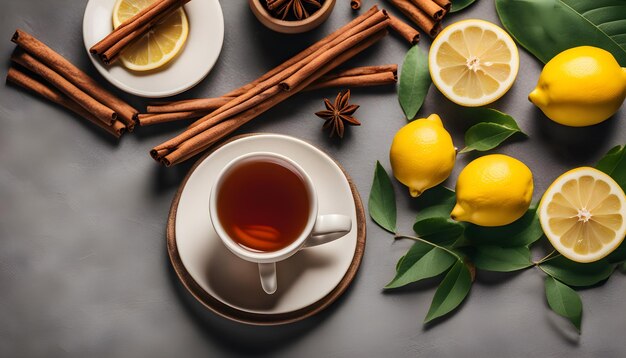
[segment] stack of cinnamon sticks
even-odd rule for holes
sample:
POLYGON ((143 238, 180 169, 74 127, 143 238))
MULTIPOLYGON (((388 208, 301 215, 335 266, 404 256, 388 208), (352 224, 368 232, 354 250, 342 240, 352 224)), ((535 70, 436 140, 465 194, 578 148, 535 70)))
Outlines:
POLYGON ((301 91, 338 66, 371 46, 387 34, 388 18, 386 12, 374 6, 367 12, 254 81, 223 96, 223 98, 232 98, 212 112, 196 121, 184 132, 168 141, 153 148, 150 154, 156 160, 168 166, 182 162, 202 152, 243 125, 296 93, 301 91))
POLYGON ((451 0, 388 0, 391 4, 399 10, 421 29, 431 37, 435 37, 441 30, 441 22, 444 16, 449 12, 451 5, 451 0))
POLYGON ((132 131, 138 111, 99 85, 94 80, 63 57, 28 33, 18 29, 13 36, 12 41, 17 44, 18 48, 11 57, 11 61, 14 63, 7 73, 7 81, 11 82, 34 92, 53 102, 57 103, 74 112, 100 127, 118 138, 125 130, 132 131))
MULTIPOLYGON (((147 114, 139 114, 138 119, 139 125, 146 126, 162 123, 203 117, 234 99, 234 96, 226 97, 195 99, 184 100, 171 102, 163 102, 147 106, 147 114)), ((309 91, 318 89, 334 87, 347 88, 367 87, 394 84, 397 82, 397 64, 389 64, 385 65, 358 67, 345 70, 339 71, 323 76, 303 89, 303 91, 309 91)))
POLYGON ((123 23, 103 39, 90 48, 90 53, 97 55, 107 65, 114 63, 119 57, 120 53, 131 43, 145 34, 156 24, 165 19, 190 0, 157 0, 123 23))

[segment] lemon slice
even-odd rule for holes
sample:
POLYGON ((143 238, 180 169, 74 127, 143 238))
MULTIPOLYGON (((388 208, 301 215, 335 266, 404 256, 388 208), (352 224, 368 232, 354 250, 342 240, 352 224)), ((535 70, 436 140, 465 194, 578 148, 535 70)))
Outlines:
POLYGON ((471 19, 457 22, 445 28, 433 41, 429 54, 429 64, 431 77, 437 88, 450 100, 460 105, 470 107, 481 106, 491 103, 503 96, 511 87, 517 75, 519 66, 519 57, 517 48, 513 40, 503 29, 489 22, 475 19, 471 19))
POLYGON ((540 221, 544 232, 556 250, 571 260, 584 263, 596 261, 606 256, 618 247, 624 239, 626 232, 626 196, 620 186, 608 175, 596 169, 588 167, 582 167, 566 172, 553 182, 544 195, 538 209, 540 221))
MULTIPOLYGON (((148 71, 162 66, 170 61, 180 52, 184 45, 188 35, 189 28, 188 20, 182 7, 175 12, 155 25, 153 29, 130 45, 123 52, 119 57, 124 66, 135 71, 148 71)), ((115 29, 122 23, 155 1, 156 0, 117 0, 113 13, 113 25, 115 29)))

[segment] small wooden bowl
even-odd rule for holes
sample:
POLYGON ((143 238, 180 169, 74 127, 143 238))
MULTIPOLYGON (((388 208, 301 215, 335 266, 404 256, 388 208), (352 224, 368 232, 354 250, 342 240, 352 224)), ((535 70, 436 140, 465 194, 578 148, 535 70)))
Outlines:
POLYGON ((308 18, 301 20, 288 21, 275 18, 268 12, 261 2, 266 0, 248 0, 251 10, 260 22, 267 27, 278 32, 290 34, 302 33, 313 29, 318 26, 326 20, 332 11, 335 4, 335 0, 325 0, 321 8, 319 9, 308 18))

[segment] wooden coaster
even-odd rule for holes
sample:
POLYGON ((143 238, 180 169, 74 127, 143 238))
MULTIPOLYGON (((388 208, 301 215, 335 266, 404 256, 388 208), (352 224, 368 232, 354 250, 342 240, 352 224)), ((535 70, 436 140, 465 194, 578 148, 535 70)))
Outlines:
POLYGON ((347 271, 337 286, 328 294, 318 301, 306 307, 294 311, 277 314, 263 314, 241 311, 225 304, 208 293, 193 279, 184 266, 180 257, 176 243, 175 228, 177 210, 181 195, 188 179, 202 161, 222 146, 235 140, 258 134, 245 134, 234 137, 208 152, 197 161, 183 180, 174 198, 170 209, 167 226, 167 243, 168 253, 174 269, 182 283, 193 296, 205 306, 215 313, 231 320, 252 325, 277 325, 295 322, 311 316, 323 310, 343 294, 354 278, 360 265, 364 252, 366 237, 366 220, 363 205, 359 194, 352 180, 341 165, 335 161, 347 179, 353 195, 357 221, 357 241, 354 256, 347 271))

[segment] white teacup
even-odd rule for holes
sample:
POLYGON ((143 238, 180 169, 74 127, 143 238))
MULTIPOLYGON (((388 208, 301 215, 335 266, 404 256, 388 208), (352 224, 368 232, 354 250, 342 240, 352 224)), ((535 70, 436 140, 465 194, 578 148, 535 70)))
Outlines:
POLYGON ((282 155, 269 152, 254 152, 237 157, 227 164, 219 173, 210 193, 209 202, 209 213, 213 227, 226 247, 237 256, 247 261, 258 263, 261 284, 264 291, 268 294, 273 294, 277 289, 276 262, 284 260, 293 255, 301 249, 327 243, 344 236, 351 230, 352 222, 347 215, 334 214, 318 215, 318 200, 314 185, 308 174, 294 161, 282 155), (301 176, 306 189, 309 200, 308 220, 300 235, 290 245, 275 251, 254 251, 246 248, 230 237, 220 222, 217 209, 217 197, 226 174, 244 161, 255 160, 270 159, 285 163, 290 167, 296 170, 301 176))

